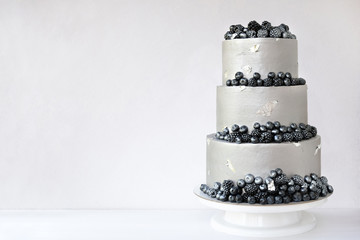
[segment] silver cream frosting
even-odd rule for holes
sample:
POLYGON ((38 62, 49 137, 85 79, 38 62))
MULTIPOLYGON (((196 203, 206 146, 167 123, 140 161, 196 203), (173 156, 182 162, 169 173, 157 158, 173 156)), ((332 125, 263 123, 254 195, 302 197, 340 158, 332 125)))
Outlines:
POLYGON ((214 182, 222 182, 223 180, 230 179, 236 181, 250 172, 256 176, 267 177, 270 170, 280 167, 288 175, 300 174, 302 176, 312 173, 321 174, 321 150, 320 146, 321 138, 317 136, 308 140, 299 142, 297 147, 294 143, 287 143, 253 144, 249 143, 241 144, 231 143, 215 139, 213 134, 207 136, 207 168, 206 172, 207 174, 206 181, 209 186, 212 186, 214 182))
POLYGON ((260 124, 264 124, 268 121, 280 121, 281 124, 285 125, 289 125, 292 123, 303 123, 307 124, 307 85, 297 85, 299 86, 267 87, 237 87, 217 86, 217 104, 216 109, 217 131, 221 131, 226 127, 230 127, 234 124, 245 125, 252 127, 254 122, 259 122, 260 124))
POLYGON ((249 39, 244 39, 224 40, 222 44, 222 56, 223 86, 228 79, 233 79, 237 71, 243 71, 245 78, 251 78, 254 72, 259 72, 264 79, 269 72, 290 72, 293 77, 298 77, 298 60, 297 39, 291 39, 261 38, 251 38, 249 39))

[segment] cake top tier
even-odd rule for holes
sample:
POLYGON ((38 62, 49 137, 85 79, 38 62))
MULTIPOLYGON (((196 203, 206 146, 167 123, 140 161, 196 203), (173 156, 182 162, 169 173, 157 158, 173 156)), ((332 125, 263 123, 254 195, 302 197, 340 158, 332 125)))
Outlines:
POLYGON ((290 32, 288 25, 282 23, 278 26, 272 26, 270 22, 264 20, 261 25, 255 21, 250 21, 246 27, 240 24, 232 25, 229 27, 229 31, 226 32, 224 36, 225 40, 239 39, 252 38, 279 38, 292 39, 296 39, 296 36, 290 32))

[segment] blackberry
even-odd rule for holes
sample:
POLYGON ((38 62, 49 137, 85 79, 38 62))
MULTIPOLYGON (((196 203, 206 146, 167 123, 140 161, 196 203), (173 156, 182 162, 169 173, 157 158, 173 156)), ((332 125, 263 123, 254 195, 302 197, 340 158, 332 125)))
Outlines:
POLYGON ((243 203, 244 202, 248 202, 248 197, 251 195, 245 192, 242 194, 243 203))
POLYGON ((274 79, 276 75, 274 72, 269 72, 268 77, 269 78, 274 79))
POLYGON ((312 126, 310 131, 313 135, 314 136, 318 135, 317 134, 317 128, 312 126))
POLYGON ((231 33, 238 33, 242 31, 243 31, 244 27, 240 24, 236 24, 238 25, 231 25, 229 29, 231 33))
POLYGON ((283 141, 286 142, 291 142, 293 139, 293 134, 289 133, 285 133, 284 135, 283 133, 283 141))
POLYGON ((261 133, 258 129, 254 129, 253 131, 252 129, 251 135, 258 138, 261 137, 261 133))
POLYGON ((258 185, 254 184, 256 183, 252 183, 250 184, 246 184, 246 186, 244 188, 245 192, 251 195, 254 195, 259 189, 258 185))
POLYGON ((257 80, 261 78, 261 75, 257 72, 256 71, 253 75, 253 78, 257 80))
POLYGON ((263 80, 263 85, 267 87, 270 86, 274 85, 273 84, 273 80, 271 78, 267 78, 263 80))
POLYGON ((237 124, 235 124, 231 127, 231 131, 234 132, 238 132, 240 128, 237 124))
POLYGON ((309 139, 313 137, 312 133, 306 130, 302 131, 302 132, 304 139, 309 139))
POLYGON ((276 185, 282 185, 287 184, 289 180, 285 174, 281 174, 277 176, 274 180, 276 185))
POLYGON ((272 27, 270 22, 266 21, 263 21, 261 25, 262 27, 262 29, 270 31, 268 30, 271 30, 271 26, 272 27))
POLYGON ((258 86, 257 85, 257 80, 253 78, 250 78, 248 81, 248 85, 254 87, 258 86))
POLYGON ((299 85, 299 81, 298 78, 292 78, 291 81, 291 85, 299 85))
POLYGON ((275 81, 274 82, 273 85, 276 86, 283 86, 284 84, 284 80, 280 79, 281 78, 277 78, 273 80, 275 81))
POLYGON ((214 188, 210 188, 208 194, 210 197, 215 198, 217 193, 217 192, 214 188))
POLYGON ((248 31, 251 30, 255 31, 255 32, 261 29, 261 26, 257 21, 253 20, 255 21, 250 21, 248 24, 248 31))
POLYGON ((240 78, 239 84, 242 86, 247 86, 248 84, 248 79, 244 78, 242 78, 241 80, 240 78))
POLYGON ((295 184, 299 185, 303 185, 304 183, 304 182, 303 178, 299 175, 295 175, 290 178, 294 181, 295 184))
POLYGON ((268 195, 267 192, 266 192, 259 191, 255 193, 254 197, 255 197, 257 202, 259 202, 261 198, 265 198, 266 199, 268 195))
POLYGON ((258 38, 266 38, 270 35, 269 34, 268 30, 263 29, 259 29, 261 30, 258 30, 257 35, 258 38))
POLYGON ((237 72, 235 75, 235 79, 239 80, 243 78, 243 76, 244 76, 242 72, 237 72))
POLYGON ((256 31, 252 30, 248 30, 246 33, 247 37, 250 38, 256 38, 256 31))
POLYGON ((299 141, 303 140, 303 134, 300 132, 294 132, 293 135, 295 141, 299 141))
POLYGON ((223 193, 227 195, 230 193, 230 189, 234 186, 234 184, 232 180, 224 180, 221 186, 221 191, 225 192, 223 193))
POLYGON ((271 133, 267 132, 263 132, 262 134, 261 132, 261 136, 259 140, 259 141, 263 143, 270 143, 272 141, 272 137, 273 138, 271 133))
POLYGON ((230 136, 229 141, 230 142, 236 142, 236 138, 240 137, 240 134, 238 132, 234 132, 228 135, 230 136))
POLYGON ((282 25, 281 23, 279 27, 278 28, 282 31, 280 32, 285 32, 289 31, 289 29, 288 25, 282 23, 282 25))
POLYGON ((282 34, 281 30, 277 27, 273 28, 270 30, 270 37, 273 38, 279 38, 283 35, 282 34))
POLYGON ((245 134, 241 134, 241 141, 244 142, 250 142, 251 138, 251 135, 246 133, 245 134))

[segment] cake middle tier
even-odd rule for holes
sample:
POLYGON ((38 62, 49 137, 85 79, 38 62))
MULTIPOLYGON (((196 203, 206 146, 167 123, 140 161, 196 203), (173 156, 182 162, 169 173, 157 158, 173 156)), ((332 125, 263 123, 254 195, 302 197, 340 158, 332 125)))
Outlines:
POLYGON ((230 128, 233 124, 244 125, 252 127, 255 121, 264 124, 268 121, 278 121, 283 125, 289 125, 292 123, 303 123, 307 124, 307 85, 297 85, 299 86, 267 87, 235 87, 217 86, 217 107, 216 105, 217 122, 216 127, 217 131, 221 131, 226 127, 230 128))

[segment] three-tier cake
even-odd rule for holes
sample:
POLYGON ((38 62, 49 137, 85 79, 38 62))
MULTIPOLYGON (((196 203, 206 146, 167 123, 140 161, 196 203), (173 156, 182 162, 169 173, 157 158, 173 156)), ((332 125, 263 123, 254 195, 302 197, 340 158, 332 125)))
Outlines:
POLYGON ((333 191, 326 178, 321 175, 321 140, 316 128, 308 124, 307 107, 307 92, 308 88, 305 80, 298 75, 298 41, 287 25, 273 26, 265 20, 262 24, 252 21, 245 27, 239 24, 230 26, 230 30, 225 35, 225 39, 222 44, 222 85, 217 87, 216 126, 217 133, 207 135, 206 172, 206 184, 201 185, 201 190, 212 197, 223 201, 257 203, 267 204, 276 203, 283 203, 313 200, 326 196, 333 191))

